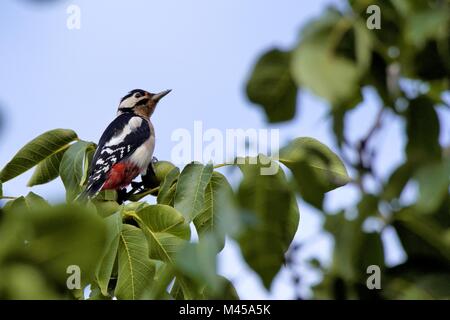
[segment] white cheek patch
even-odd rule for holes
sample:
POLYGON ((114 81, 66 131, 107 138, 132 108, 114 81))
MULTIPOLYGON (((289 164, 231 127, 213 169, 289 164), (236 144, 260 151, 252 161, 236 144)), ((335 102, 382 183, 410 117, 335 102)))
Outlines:
POLYGON ((139 100, 137 99, 133 96, 130 97, 126 99, 121 103, 120 102, 119 108, 131 108, 135 106, 135 105, 139 100))
MULTIPOLYGON (((133 131, 140 127, 142 123, 143 119, 140 117, 134 117, 130 119, 130 120, 125 126, 122 131, 105 144, 106 147, 116 145, 122 143, 127 135, 128 135, 133 131)), ((108 149, 103 149, 106 150, 108 149)))

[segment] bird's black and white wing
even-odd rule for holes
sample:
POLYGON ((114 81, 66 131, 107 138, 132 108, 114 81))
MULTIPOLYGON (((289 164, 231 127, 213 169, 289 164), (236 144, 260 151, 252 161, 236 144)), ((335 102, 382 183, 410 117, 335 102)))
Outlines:
MULTIPOLYGON (((147 165, 151 158, 151 154, 148 154, 148 146, 145 153, 141 151, 143 147, 154 141, 150 141, 153 134, 149 122, 141 117, 131 113, 123 113, 117 117, 107 128, 101 137, 91 163, 91 167, 87 186, 85 191, 85 195, 91 196, 96 194, 102 187, 106 180, 108 173, 115 164, 130 158, 139 166, 147 165), (136 156, 142 156, 141 160, 136 156)), ((153 144, 150 151, 153 152, 153 144)))

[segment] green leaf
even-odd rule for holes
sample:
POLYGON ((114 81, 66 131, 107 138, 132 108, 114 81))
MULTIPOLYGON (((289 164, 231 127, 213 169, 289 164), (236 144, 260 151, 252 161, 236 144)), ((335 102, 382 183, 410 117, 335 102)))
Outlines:
POLYGON ((366 70, 370 67, 373 45, 374 40, 372 36, 371 30, 368 29, 364 21, 358 20, 354 22, 355 45, 355 53, 359 69, 361 73, 366 70))
POLYGON ((450 263, 450 237, 446 236, 447 229, 443 226, 430 215, 423 215, 417 212, 414 207, 409 207, 401 210, 395 214, 394 218, 393 225, 398 235, 404 249, 410 259, 421 257, 430 257, 434 259, 438 258, 447 262, 447 264, 450 263))
POLYGON ((3 197, 3 190, 2 183, 0 180, 0 198, 3 197))
POLYGON ((47 204, 43 204, 41 199, 34 195, 25 197, 21 206, 11 206, 9 210, 27 227, 26 232, 17 235, 18 239, 22 238, 20 249, 15 250, 14 256, 36 265, 49 277, 56 280, 64 289, 68 277, 67 268, 73 265, 78 266, 81 271, 81 284, 85 285, 94 279, 95 269, 104 244, 105 236, 104 224, 102 219, 83 207, 67 205, 51 207, 47 204), (30 207, 27 211, 23 210, 23 203, 30 207), (23 244, 26 239, 26 245, 23 244))
POLYGON ((174 206, 185 218, 187 222, 191 221, 199 214, 203 207, 204 203, 204 196, 207 185, 209 183, 213 170, 213 165, 209 164, 205 166, 201 164, 191 163, 186 166, 181 173, 177 184, 174 201, 174 206))
POLYGON ((83 141, 78 141, 70 147, 65 153, 61 161, 60 168, 60 175, 66 189, 66 195, 67 201, 72 201, 82 190, 82 184, 83 176, 85 176, 85 168, 89 164, 85 163, 86 157, 86 153, 94 148, 94 144, 89 142, 83 141))
POLYGON ((99 286, 95 285, 96 284, 91 284, 90 291, 91 289, 88 300, 111 300, 111 297, 109 296, 105 296, 102 292, 99 286))
POLYGON ((217 172, 213 172, 211 179, 208 184, 205 193, 204 209, 199 213, 193 221, 201 240, 203 240, 204 236, 210 233, 214 235, 217 242, 218 248, 219 251, 223 249, 225 242, 225 233, 237 223, 236 209, 233 205, 234 198, 233 191, 225 176, 217 172))
POLYGON ((261 106, 265 111, 268 121, 272 123, 290 120, 294 117, 296 112, 297 90, 296 84, 292 78, 290 71, 290 53, 276 49, 272 49, 261 56, 255 66, 247 83, 246 89, 248 98, 253 102, 261 106))
POLYGON ((49 208, 50 206, 47 201, 38 195, 32 192, 29 192, 25 197, 21 196, 14 200, 7 203, 6 207, 5 205, 5 209, 7 208, 13 210, 21 211, 25 212, 29 212, 33 210, 45 208, 49 208))
POLYGON ((274 165, 267 157, 260 155, 258 159, 246 158, 245 164, 239 165, 244 177, 239 187, 238 198, 242 213, 243 225, 238 237, 239 244, 244 258, 251 268, 259 274, 266 288, 270 287, 273 279, 283 265, 284 261, 284 256, 297 230, 299 219, 299 213, 296 198, 288 183, 283 170, 279 169, 275 175, 261 175, 263 164, 270 166, 274 165))
POLYGON ((87 150, 85 154, 84 162, 84 168, 83 175, 80 182, 80 185, 85 185, 83 184, 87 183, 89 172, 90 167, 91 169, 91 164, 94 154, 96 150, 96 144, 92 144, 87 150))
POLYGON ((142 230, 136 227, 130 225, 124 224, 120 236, 118 255, 118 277, 117 284, 114 295, 119 299, 131 300, 140 299, 146 288, 152 283, 155 272, 155 264, 149 259, 148 254, 149 250, 147 240, 142 230))
POLYGON ((36 167, 30 180, 28 181, 27 186, 31 187, 37 185, 44 184, 51 181, 55 179, 59 176, 59 167, 64 154, 69 146, 66 146, 65 148, 40 162, 36 167))
POLYGON ((414 164, 421 162, 440 160, 441 156, 441 150, 439 142, 439 136, 440 128, 438 116, 431 100, 426 97, 422 96, 411 101, 406 114, 407 124, 407 130, 408 142, 406 148, 406 153, 409 161, 414 164))
POLYGON ((203 298, 205 299, 212 300, 210 299, 217 300, 238 300, 240 299, 238 294, 236 290, 231 281, 226 278, 222 276, 218 276, 219 287, 220 289, 215 291, 210 288, 209 286, 205 287, 205 288, 203 292, 203 298))
POLYGON ((431 213, 438 209, 444 199, 449 197, 450 169, 450 161, 445 158, 443 162, 429 164, 419 169, 416 174, 416 178, 419 185, 419 197, 416 204, 416 210, 420 212, 431 213))
POLYGON ((197 243, 186 243, 182 249, 177 252, 175 259, 175 266, 184 276, 196 283, 198 293, 199 289, 207 286, 215 293, 220 292, 222 283, 217 276, 217 269, 216 256, 218 249, 214 236, 208 235, 208 240, 197 243))
POLYGON ((102 201, 112 201, 116 202, 117 200, 117 191, 115 190, 101 190, 95 198, 95 200, 102 201))
POLYGON ((333 215, 326 215, 324 229, 332 234, 334 238, 334 247, 332 269, 333 274, 349 282, 363 282, 367 279, 366 268, 370 265, 378 265, 382 270, 384 266, 384 254, 382 241, 379 233, 366 233, 362 231, 362 225, 366 216, 370 214, 366 211, 373 205, 373 197, 365 198, 359 205, 359 214, 357 218, 350 220, 346 218, 344 212, 333 215))
POLYGON ((16 263, 9 264, 0 269, 3 278, 0 284, 1 297, 14 300, 50 300, 61 299, 61 296, 57 293, 56 288, 53 288, 51 284, 38 269, 28 264, 18 262, 16 263))
POLYGON ((136 220, 143 231, 148 240, 150 252, 150 258, 163 261, 173 265, 173 256, 178 249, 190 239, 190 229, 189 225, 181 214, 177 210, 170 206, 156 204, 158 205, 149 205, 139 209, 132 213, 127 213, 136 220))
POLYGON ((57 153, 66 147, 71 142, 77 139, 77 135, 74 131, 65 129, 56 129, 47 132, 39 136, 28 143, 18 151, 11 161, 4 167, 0 173, 0 181, 5 182, 25 172, 39 163, 43 160, 57 153))
MULTIPOLYGON (((294 79, 298 85, 310 89, 313 93, 326 99, 333 105, 339 105, 351 100, 358 94, 358 83, 361 71, 357 64, 351 60, 336 54, 334 47, 340 39, 351 26, 349 20, 335 16, 328 23, 311 28, 303 38, 299 46, 293 51, 292 56, 291 71, 294 79)), ((364 54, 362 47, 358 50, 358 54, 364 54)), ((357 33, 360 37, 361 32, 357 33)))
POLYGON ((414 169, 410 163, 406 162, 397 167, 391 175, 388 180, 383 190, 382 198, 387 200, 398 199, 406 185, 411 178, 414 169))
POLYGON ((173 202, 175 194, 176 186, 175 182, 176 182, 180 174, 180 172, 178 168, 173 168, 164 178, 157 196, 157 204, 173 205, 173 202))
POLYGON ((423 47, 427 40, 434 39, 445 38, 448 33, 448 24, 450 21, 450 15, 448 12, 449 8, 447 6, 446 10, 442 8, 429 9, 429 10, 413 13, 407 17, 407 21, 405 27, 405 39, 410 43, 418 47, 423 47))
POLYGON ((279 161, 288 167, 292 172, 300 193, 304 200, 321 209, 324 193, 344 185, 350 181, 348 174, 344 165, 337 155, 330 150, 327 146, 312 138, 297 138, 292 141, 285 147, 280 150, 279 161))
POLYGON ((110 280, 114 265, 117 255, 119 243, 120 238, 122 229, 122 219, 120 213, 116 213, 105 218, 106 235, 105 246, 102 254, 99 261, 96 271, 96 279, 101 292, 104 296, 108 296, 108 285, 110 280))

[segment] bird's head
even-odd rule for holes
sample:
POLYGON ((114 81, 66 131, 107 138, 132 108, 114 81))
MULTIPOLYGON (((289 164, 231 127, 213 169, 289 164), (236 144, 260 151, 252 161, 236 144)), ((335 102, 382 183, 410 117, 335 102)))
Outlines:
POLYGON ((166 90, 156 94, 147 92, 146 90, 136 89, 131 91, 121 99, 118 109, 118 114, 120 114, 128 112, 132 112, 143 117, 148 118, 152 115, 154 111, 156 106, 160 100, 162 98, 172 91, 170 90, 166 90))

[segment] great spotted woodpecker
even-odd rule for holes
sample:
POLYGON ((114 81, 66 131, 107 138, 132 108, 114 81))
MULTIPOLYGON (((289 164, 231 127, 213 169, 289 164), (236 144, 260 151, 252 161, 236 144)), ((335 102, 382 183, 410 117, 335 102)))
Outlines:
POLYGON ((100 139, 92 160, 86 190, 82 193, 81 198, 92 197, 102 190, 112 189, 119 190, 129 185, 139 174, 144 175, 152 159, 155 143, 155 137, 154 130, 150 117, 153 113, 158 102, 172 90, 167 90, 157 94, 153 94, 140 89, 136 89, 131 91, 121 99, 116 117, 106 129, 100 139))

